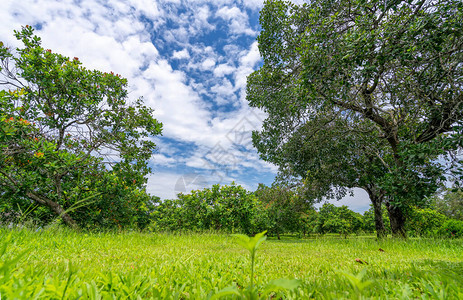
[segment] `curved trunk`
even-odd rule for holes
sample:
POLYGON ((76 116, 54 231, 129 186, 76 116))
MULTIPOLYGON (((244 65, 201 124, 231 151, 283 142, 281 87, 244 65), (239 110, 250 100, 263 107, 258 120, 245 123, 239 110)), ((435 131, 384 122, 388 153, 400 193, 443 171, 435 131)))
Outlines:
POLYGON ((66 225, 74 229, 79 229, 79 228, 76 222, 67 213, 59 203, 50 200, 44 197, 39 196, 33 193, 30 192, 26 194, 29 198, 40 204, 48 207, 57 215, 63 220, 66 225))

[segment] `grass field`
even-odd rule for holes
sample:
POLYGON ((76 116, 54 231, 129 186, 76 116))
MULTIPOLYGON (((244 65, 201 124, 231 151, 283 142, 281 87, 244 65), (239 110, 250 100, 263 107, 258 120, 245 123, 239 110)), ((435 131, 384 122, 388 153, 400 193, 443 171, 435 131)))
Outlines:
MULTIPOLYGON (((152 298, 173 299, 206 299, 223 288, 234 285, 243 290, 250 283, 249 253, 237 244, 234 237, 226 235, 204 234, 190 234, 176 235, 127 232, 94 234, 73 232, 65 229, 52 229, 37 231, 22 229, 12 230, 0 229, 0 247, 1 260, 0 265, 0 299, 148 299, 152 298)), ((407 241, 389 239, 377 242, 373 237, 353 237, 346 239, 335 237, 326 238, 267 240, 258 249, 255 270, 255 281, 258 289, 271 280, 279 278, 300 279, 302 283, 295 291, 284 293, 284 298, 349 299, 377 298, 384 299, 410 299, 417 298, 440 299, 463 299, 463 240, 412 239, 407 241)), ((281 293, 273 298, 280 298, 281 293)))

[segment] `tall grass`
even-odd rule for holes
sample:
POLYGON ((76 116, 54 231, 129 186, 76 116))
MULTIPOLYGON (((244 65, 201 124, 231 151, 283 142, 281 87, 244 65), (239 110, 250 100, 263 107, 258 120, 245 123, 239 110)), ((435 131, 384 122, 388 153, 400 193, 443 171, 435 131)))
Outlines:
MULTIPOLYGON (((28 229, 10 229, 0 228, 0 293, 2 299, 207 299, 226 287, 233 286, 243 290, 251 281, 249 269, 250 264, 248 251, 237 245, 233 236, 210 234, 155 234, 128 232, 116 233, 81 233, 61 228, 36 231, 28 229)), ((260 292, 266 283, 279 278, 298 279, 302 282, 297 290, 285 294, 285 298, 349 299, 372 298, 388 298, 463 299, 463 240, 412 239, 407 241, 387 239, 381 242, 371 238, 323 238, 300 240, 296 239, 268 240, 259 247, 254 268, 254 284, 260 292)))

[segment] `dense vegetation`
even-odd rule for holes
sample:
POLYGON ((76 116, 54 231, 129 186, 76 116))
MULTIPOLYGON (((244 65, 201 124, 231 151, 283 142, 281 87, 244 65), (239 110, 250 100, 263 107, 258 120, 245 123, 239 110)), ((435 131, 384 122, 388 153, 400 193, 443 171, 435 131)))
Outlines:
MULTIPOLYGON (((346 206, 336 206, 327 202, 317 210, 307 203, 298 195, 290 191, 283 190, 279 187, 268 187, 261 185, 257 191, 253 193, 246 191, 243 187, 234 185, 228 186, 216 185, 212 188, 195 191, 186 195, 180 194, 178 199, 164 201, 153 207, 151 214, 152 222, 148 228, 153 231, 160 232, 171 232, 180 231, 193 232, 216 231, 227 233, 243 232, 249 234, 254 234, 267 229, 270 236, 275 236, 279 239, 281 234, 295 234, 300 237, 312 235, 337 234, 346 237, 352 234, 375 234, 375 219, 373 206, 362 215, 351 210, 346 206)), ((409 211, 405 229, 410 236, 434 237, 463 237, 463 221, 449 218, 441 212, 431 208, 421 208, 413 207, 409 211)), ((388 220, 387 209, 383 207, 383 215, 386 222, 386 234, 392 233, 388 220)), ((451 192, 445 195, 454 195, 451 192)))
POLYGON ((0 92, 0 214, 12 217, 26 215, 43 224, 59 216, 69 227, 113 228, 137 225, 144 226, 142 212, 146 212, 151 198, 145 191, 146 176, 150 171, 148 163, 156 146, 150 138, 161 133, 162 124, 153 118, 152 109, 143 105, 141 99, 131 102, 127 98, 127 80, 117 74, 86 70, 77 57, 70 59, 42 47, 40 38, 33 33, 33 28, 27 26, 15 32, 15 37, 23 43, 23 48, 11 49, 0 43, 0 83, 3 88, 0 92))
MULTIPOLYGON (((382 6, 378 1, 353 1, 314 2, 300 6, 282 1, 265 1, 260 20, 263 29, 258 38, 264 65, 248 78, 248 98, 250 105, 262 108, 269 114, 261 132, 254 132, 254 143, 263 158, 280 166, 280 173, 273 187, 260 186, 254 193, 233 184, 179 195, 178 199, 162 201, 146 193, 146 176, 150 170, 147 164, 156 146, 150 138, 161 133, 162 124, 153 118, 151 109, 143 105, 141 99, 131 102, 127 98, 127 80, 117 74, 86 70, 77 57, 70 59, 45 48, 29 25, 14 33, 24 46, 13 50, 0 43, 1 79, 0 110, 0 219, 5 224, 29 221, 41 227, 59 218, 70 227, 100 229, 148 228, 153 231, 197 231, 210 230, 253 234, 267 229, 269 235, 327 233, 349 234, 375 231, 380 238, 391 232, 395 235, 442 235, 441 224, 457 228, 461 221, 461 192, 446 192, 442 198, 433 194, 450 173, 459 184, 460 162, 456 159, 446 164, 437 155, 449 155, 460 148, 461 87, 456 80, 461 74, 461 1, 394 1, 382 6), (373 208, 363 216, 341 207, 326 204, 317 213, 312 204, 325 198, 341 198, 354 186, 367 190, 373 208), (440 35, 438 40, 426 38, 440 35)), ((458 229, 450 232, 458 236, 458 229)))

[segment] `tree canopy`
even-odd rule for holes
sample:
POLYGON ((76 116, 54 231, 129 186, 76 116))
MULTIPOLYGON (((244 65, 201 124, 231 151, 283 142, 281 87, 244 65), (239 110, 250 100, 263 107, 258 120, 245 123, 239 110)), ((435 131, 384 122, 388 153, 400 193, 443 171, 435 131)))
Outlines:
POLYGON ((27 26, 15 32, 15 37, 23 43, 23 48, 11 49, 0 43, 0 85, 4 88, 0 92, 0 196, 10 205, 10 209, 20 206, 27 207, 31 202, 47 209, 63 219, 68 226, 76 227, 89 217, 81 207, 93 207, 92 216, 104 215, 115 222, 127 215, 122 208, 135 212, 147 196, 145 190, 145 176, 149 171, 148 162, 155 148, 151 137, 161 133, 162 125, 152 115, 153 110, 143 105, 142 98, 131 102, 127 98, 127 80, 117 74, 85 69, 77 56, 72 59, 43 48, 39 37, 35 35, 32 27, 27 26), (118 211, 117 216, 107 211, 118 211))
POLYGON ((261 132, 254 132, 253 141, 263 158, 311 183, 311 174, 316 173, 317 177, 314 182, 323 181, 322 195, 331 190, 333 186, 346 187, 360 186, 359 181, 373 185, 386 197, 393 233, 404 236, 404 220, 407 207, 421 203, 426 196, 434 192, 442 181, 446 166, 438 157, 461 146, 460 134, 463 111, 462 77, 463 73, 463 2, 455 0, 415 0, 405 1, 353 0, 314 1, 298 6, 288 1, 266 1, 260 17, 262 31, 258 37, 259 49, 264 61, 263 66, 248 78, 247 93, 250 105, 264 110, 268 115, 261 132))

